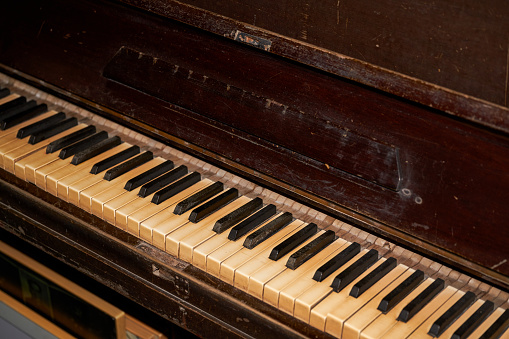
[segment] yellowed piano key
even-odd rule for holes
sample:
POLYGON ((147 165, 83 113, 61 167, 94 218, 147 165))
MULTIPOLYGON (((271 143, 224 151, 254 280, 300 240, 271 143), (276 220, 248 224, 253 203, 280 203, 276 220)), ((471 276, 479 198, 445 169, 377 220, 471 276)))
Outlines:
POLYGON ((89 174, 84 177, 68 186, 68 202, 73 204, 79 207, 80 197, 80 193, 87 188, 103 180, 103 174, 89 174))
POLYGON ((118 209, 134 200, 138 199, 139 187, 138 189, 125 193, 114 198, 108 201, 103 204, 103 219, 114 225, 115 225, 115 214, 118 209))
MULTIPOLYGON (((90 171, 93 165, 128 148, 127 145, 121 144, 101 154, 80 164, 76 165, 69 164, 54 171, 46 173, 44 173, 44 167, 40 170, 36 170, 36 184, 39 176, 42 176, 45 181, 46 188, 48 192, 56 191, 58 197, 68 202, 68 189, 71 184, 82 179, 84 177, 91 176, 90 171)), ((104 176, 105 171, 96 175, 104 176)))
MULTIPOLYGON (((274 219, 280 216, 282 214, 278 214, 270 218, 264 222, 256 228, 235 241, 228 241, 221 246, 217 246, 217 248, 213 242, 208 242, 200 245, 199 248, 204 247, 201 250, 195 249, 196 253, 200 256, 203 256, 203 259, 199 259, 197 256, 197 260, 206 260, 206 264, 207 266, 206 271, 214 276, 219 277, 220 275, 220 271, 221 263, 240 250, 244 249, 243 244, 246 238, 252 233, 274 219)), ((227 240, 227 233, 226 238, 227 240)))
MULTIPOLYGON (((182 260, 192 263, 193 253, 195 248, 205 241, 217 235, 217 233, 212 230, 216 221, 220 219, 219 218, 212 220, 212 223, 198 227, 190 227, 191 232, 185 237, 180 241, 180 245, 179 256, 182 260)), ((250 201, 252 199, 242 196, 223 208, 224 212, 223 216, 228 214, 239 208, 250 201)), ((199 223, 195 225, 198 226, 199 223)))
POLYGON ((306 272, 302 279, 295 280, 290 284, 283 288, 279 293, 279 309, 293 316, 295 305, 295 300, 306 291, 311 288, 315 285, 319 283, 313 279, 314 274, 316 270, 335 256, 350 245, 351 243, 339 238, 335 241, 343 244, 340 248, 336 250, 326 257, 322 258, 322 261, 306 272))
POLYGON ((201 204, 186 212, 181 215, 176 215, 170 210, 165 210, 149 218, 142 222, 141 227, 152 228, 152 244, 157 247, 161 249, 166 250, 166 236, 172 232, 186 224, 189 220, 191 214, 194 209, 202 205, 201 204))
POLYGON ((279 292, 282 287, 286 286, 285 282, 291 282, 293 277, 297 275, 298 270, 291 270, 286 267, 286 265, 291 255, 307 244, 321 236, 325 231, 321 230, 297 247, 276 261, 266 258, 261 259, 268 259, 266 264, 251 276, 248 288, 251 294, 255 295, 267 302, 277 307, 279 299, 279 292), (287 276, 284 278, 280 279, 280 276, 287 276), (272 285, 268 286, 267 285, 272 282, 272 285), (269 292, 266 297, 265 292, 269 292), (289 281, 286 280, 287 277, 289 281))
MULTIPOLYGON (((458 290, 450 286, 448 286, 424 307, 406 323, 399 321, 384 334, 383 337, 388 339, 397 338, 406 338, 413 332, 442 306, 449 300, 458 300, 463 293, 457 297, 454 297, 458 291, 458 290)), ((361 333, 361 337, 365 337, 369 338, 369 331, 371 327, 370 325, 366 330, 361 333)))
POLYGON ((16 138, 17 130, 11 129, 9 129, 5 131, 1 131, 0 129, 0 132, 5 132, 1 134, 0 135, 0 146, 2 146, 16 139, 13 138, 16 138))
POLYGON ((139 233, 140 238, 150 243, 152 243, 153 238, 152 234, 153 229, 142 223, 146 220, 160 213, 169 214, 173 214, 173 211, 176 205, 181 201, 200 190, 212 184, 214 182, 208 179, 204 179, 163 202, 158 205, 152 204, 145 209, 143 209, 144 215, 140 215, 136 216, 135 215, 129 216, 128 220, 128 224, 133 223, 138 219, 138 223, 139 233), (155 213, 156 209, 151 209, 155 206, 159 207, 155 213))
POLYGON ((123 195, 130 192, 119 186, 116 186, 109 189, 98 194, 92 198, 91 209, 92 214, 96 215, 102 219, 104 219, 104 215, 103 211, 105 203, 123 195))
MULTIPOLYGON (((379 294, 385 295, 392 290, 387 288, 390 284, 403 274, 409 268, 404 265, 399 265, 392 270, 357 298, 348 295, 340 305, 342 307, 337 307, 328 313, 325 328, 326 332, 335 336, 341 336, 344 322, 371 300, 379 294)), ((346 292, 350 293, 350 289, 346 292)))
MULTIPOLYGON (((318 237, 323 231, 316 234, 276 261, 274 261, 264 256, 260 256, 251 260, 243 266, 249 265, 258 266, 258 269, 254 273, 250 275, 247 292, 260 299, 263 299, 264 285, 286 269, 286 263, 291 255, 291 254, 312 241, 318 237)), ((240 270, 242 270, 241 266, 240 270)))
POLYGON ((240 251, 221 264, 221 272, 220 270, 221 279, 225 278, 232 279, 234 286, 245 291, 249 289, 250 278, 260 267, 269 261, 269 256, 273 248, 278 244, 302 229, 305 225, 300 220, 296 223, 292 223, 268 239, 263 242, 252 250, 240 251), (259 250, 256 249, 260 246, 259 250), (233 277, 230 276, 234 273, 233 277))
MULTIPOLYGON (((136 230, 140 237, 151 241, 151 236, 152 232, 144 226, 143 231, 143 237, 141 234, 141 223, 145 220, 165 209, 176 204, 177 203, 195 192, 200 189, 211 184, 213 182, 207 179, 205 181, 201 181, 181 192, 172 197, 171 197, 159 204, 151 203, 143 208, 136 211, 128 216, 127 223, 127 228, 131 230, 136 230), (148 230, 150 234, 147 233, 148 230)), ((172 208, 169 212, 173 212, 172 208)))
MULTIPOLYGON (((125 185, 118 185, 100 193, 92 198, 91 210, 93 214, 99 217, 103 218, 103 210, 104 204, 117 197, 125 193, 131 193, 124 189, 125 185)), ((165 161, 165 159, 158 157, 149 162, 155 167, 165 161)), ((133 190, 137 193, 140 189, 140 187, 133 190)))
MULTIPOLYGON (((310 314, 309 324, 321 330, 325 331, 327 315, 340 305, 346 300, 349 295, 351 288, 359 281, 384 262, 384 258, 382 258, 379 260, 356 279, 348 285, 342 290, 338 292, 331 291, 326 297, 313 307, 310 314)), ((336 276, 338 274, 335 273, 332 275, 336 276)))
POLYGON ((187 222, 192 210, 191 210, 181 215, 175 215, 170 211, 163 211, 142 222, 142 227, 147 227, 152 229, 152 244, 157 247, 163 250, 166 250, 166 236, 183 225, 187 222))
MULTIPOLYGON (((205 242, 194 248, 193 255, 193 266, 199 267, 203 270, 207 271, 207 261, 208 256, 217 251, 225 245, 225 249, 230 248, 230 253, 232 254, 242 248, 242 245, 245 239, 250 232, 242 237, 235 241, 228 240, 228 236, 231 230, 228 230, 216 235, 205 242), (233 245, 236 249, 232 248, 233 245)), ((226 254, 226 257, 222 257, 225 259, 230 255, 226 254)), ((217 275, 219 272, 219 267, 217 270, 217 275)), ((221 253, 225 253, 224 251, 221 253)))
POLYGON ((26 181, 30 182, 35 184, 36 180, 36 170, 53 162, 61 159, 58 157, 58 153, 46 154, 46 150, 43 149, 16 163, 16 171, 20 172, 19 174, 24 176, 26 181))
POLYGON ((4 168, 4 156, 8 153, 13 151, 28 144, 28 138, 20 139, 16 138, 15 134, 4 138, 5 143, 1 144, 0 147, 0 168, 4 168))
MULTIPOLYGON (((451 338, 455 331, 458 330, 461 325, 484 304, 484 300, 476 300, 468 309, 449 326, 440 336, 444 338, 451 338)), ((426 332, 423 336, 422 333, 423 329, 419 328, 413 335, 424 337, 425 336, 430 337, 426 332)))
MULTIPOLYGON (((35 174, 36 170, 57 160, 64 161, 58 157, 59 153, 58 151, 48 154, 46 152, 46 148, 40 150, 26 158, 16 163, 16 171, 22 172, 20 171, 23 170, 26 180, 30 182, 35 183, 35 174)), ((79 124, 76 126, 80 129, 84 128, 88 125, 83 124, 79 124)), ((69 161, 64 162, 65 164, 70 162, 70 158, 69 161)))
POLYGON ((15 93, 12 93, 7 96, 3 98, 0 99, 0 105, 4 105, 3 104, 13 100, 19 97, 19 95, 15 93))
MULTIPOLYGON (((468 338, 480 338, 495 322, 505 311, 505 309, 499 307, 495 309, 491 315, 472 332, 468 338)), ((509 331, 507 331, 499 338, 508 338, 509 336, 509 331)))
POLYGON ((16 138, 19 129, 27 126, 31 124, 39 121, 49 117, 55 114, 57 112, 53 111, 49 111, 47 112, 42 114, 38 116, 17 125, 5 130, 0 130, 0 145, 1 145, 7 142, 7 140, 12 140, 12 138, 16 138))
MULTIPOLYGON (((22 147, 16 149, 4 154, 4 168, 11 173, 14 173, 14 164, 21 159, 41 149, 45 149, 49 143, 59 139, 80 129, 77 125, 71 128, 54 136, 42 141, 37 143, 38 144, 32 145, 27 143, 22 147)), ((27 142, 29 138, 25 138, 21 139, 27 142)))
MULTIPOLYGON (((89 212, 91 211, 92 202, 92 198, 97 195, 105 191, 119 187, 123 188, 126 182, 130 179, 136 176, 145 172, 155 166, 158 162, 154 163, 150 161, 125 173, 110 181, 106 180, 102 180, 80 192, 80 198, 79 203, 81 208, 89 212)), ((105 176, 100 174, 101 179, 105 176)))
MULTIPOLYGON (((15 140, 21 140, 16 137, 19 129, 27 126, 44 119, 49 117, 58 112, 55 111, 49 111, 29 120, 5 130, 0 130, 0 150, 0 154, 3 154, 1 147, 2 146, 11 142, 15 140)), ((26 137, 22 140, 28 141, 26 137)))
POLYGON ((431 284, 432 280, 426 281, 416 288, 398 303, 395 307, 385 314, 378 310, 380 303, 387 295, 415 272, 416 271, 410 268, 401 275, 389 285, 383 293, 380 293, 362 308, 349 318, 343 325, 343 336, 353 338, 359 338, 362 330, 379 317, 389 319, 395 324, 396 320, 402 308, 408 304, 412 300, 430 284, 431 284))
POLYGON ((42 161, 46 164, 56 160, 54 156, 45 157, 47 156, 45 149, 42 149, 16 162, 15 167, 14 174, 19 178, 26 181, 33 182, 28 180, 26 176, 26 169, 27 163, 41 162, 42 161))
POLYGON ((299 319, 307 323, 310 321, 310 314, 313 307, 329 294, 332 292, 331 285, 335 277, 368 252, 367 250, 362 250, 362 251, 322 281, 315 284, 300 295, 294 302, 294 316, 299 319))
POLYGON ((219 276, 220 279, 230 284, 237 286, 242 286, 246 291, 249 283, 249 272, 239 272, 238 270, 253 257, 258 255, 261 253, 266 253, 267 258, 274 245, 284 240, 304 227, 302 220, 295 220, 281 230, 252 249, 243 248, 222 262, 220 267, 219 276))
MULTIPOLYGON (((406 306, 430 285, 434 282, 434 279, 428 278, 418 286, 404 298, 391 310, 386 315, 376 309, 379 304, 374 303, 374 309, 363 308, 363 310, 350 319, 345 324, 344 330, 345 332, 358 334, 360 338, 380 338, 398 322, 397 318, 405 306, 406 306)), ((381 298, 382 298, 386 295, 384 294, 381 298)))
POLYGON ((429 338, 428 332, 435 321, 447 311, 451 307, 464 295, 464 291, 458 291, 450 298, 423 322, 418 326, 416 330, 412 332, 411 336, 417 338, 429 338))
POLYGON ((68 172, 71 173, 75 173, 75 166, 70 164, 72 157, 70 157, 66 159, 60 159, 60 161, 55 161, 45 165, 38 168, 33 172, 29 169, 27 173, 31 177, 33 174, 34 182, 40 188, 44 189, 54 195, 57 195, 56 185, 48 185, 48 174, 55 172, 62 168, 68 166, 73 169, 68 172))
MULTIPOLYGON (((326 263, 325 259, 329 259, 334 255, 338 254, 346 243, 347 242, 343 239, 338 238, 331 244, 322 250, 295 270, 287 269, 276 277, 265 284, 263 294, 263 300, 268 303, 273 305, 281 309, 281 292, 288 287, 297 287, 304 284, 309 281, 314 281, 312 278, 317 268, 326 263)), ((291 301, 291 311, 293 315, 293 298, 291 301)), ((293 254, 296 251, 292 251, 293 254)))
POLYGON ((144 198, 138 197, 134 200, 127 204, 123 206, 115 212, 115 226, 123 229, 137 236, 139 235, 139 228, 128 229, 128 217, 132 214, 141 209, 149 205, 155 193, 154 193, 144 198))
POLYGON ((182 259, 180 252, 183 241, 187 237, 198 231, 202 231, 204 232, 209 228, 211 229, 216 221, 225 215, 226 215, 242 205, 239 201, 246 197, 241 197, 222 208, 206 217, 197 223, 189 222, 166 236, 166 252, 167 252, 184 260, 192 259, 192 248, 184 242, 184 257, 187 259, 182 259))
POLYGON ((205 271, 207 270, 207 257, 209 254, 223 246, 229 242, 228 236, 229 232, 225 231, 224 233, 218 234, 207 241, 194 248, 193 255, 193 263, 192 261, 193 266, 197 267, 205 271))

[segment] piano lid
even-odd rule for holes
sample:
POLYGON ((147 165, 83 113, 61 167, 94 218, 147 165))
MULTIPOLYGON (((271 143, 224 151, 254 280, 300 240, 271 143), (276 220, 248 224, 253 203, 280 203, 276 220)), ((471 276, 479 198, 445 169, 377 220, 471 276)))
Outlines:
POLYGON ((481 99, 459 92, 460 88, 449 89, 344 55, 179 2, 125 1, 141 8, 134 8, 113 2, 49 1, 13 5, 0 13, 0 62, 4 71, 24 78, 126 123, 142 131, 272 187, 318 208, 443 259, 454 262, 465 269, 506 283, 509 272, 507 257, 509 182, 509 149, 507 109, 483 94, 481 99))

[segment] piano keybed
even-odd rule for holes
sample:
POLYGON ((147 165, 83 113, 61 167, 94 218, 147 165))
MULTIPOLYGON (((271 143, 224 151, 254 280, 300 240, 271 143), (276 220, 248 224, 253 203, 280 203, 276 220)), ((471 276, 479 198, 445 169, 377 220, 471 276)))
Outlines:
POLYGON ((250 294, 306 323, 337 337, 350 338, 390 338, 419 337, 488 338, 509 337, 508 294, 339 221, 176 150, 5 76, 1 74, 0 109, 0 164, 3 169, 145 241, 150 244, 250 294))

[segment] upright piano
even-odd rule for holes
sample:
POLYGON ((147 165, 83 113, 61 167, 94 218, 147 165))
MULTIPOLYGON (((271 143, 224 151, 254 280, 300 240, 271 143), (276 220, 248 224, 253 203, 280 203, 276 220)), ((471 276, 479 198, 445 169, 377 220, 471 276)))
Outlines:
POLYGON ((415 337, 508 337, 509 239, 509 85, 509 8, 502 1, 368 1, 160 0, 41 0, 5 4, 0 12, 0 155, 0 239, 104 294, 105 298, 114 295, 133 306, 132 312, 164 332, 172 323, 200 337, 303 337, 384 338, 415 337))

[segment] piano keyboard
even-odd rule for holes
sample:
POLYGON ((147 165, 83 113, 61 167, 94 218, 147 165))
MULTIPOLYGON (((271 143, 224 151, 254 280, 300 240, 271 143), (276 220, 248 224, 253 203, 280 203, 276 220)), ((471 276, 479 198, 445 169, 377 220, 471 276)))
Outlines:
POLYGON ((1 74, 0 107, 0 166, 7 171, 141 239, 159 249, 179 258, 291 315, 296 318, 336 337, 351 338, 468 338, 509 338, 508 294, 338 221, 169 147, 163 145, 5 76, 1 74))

